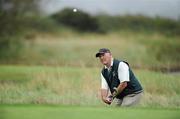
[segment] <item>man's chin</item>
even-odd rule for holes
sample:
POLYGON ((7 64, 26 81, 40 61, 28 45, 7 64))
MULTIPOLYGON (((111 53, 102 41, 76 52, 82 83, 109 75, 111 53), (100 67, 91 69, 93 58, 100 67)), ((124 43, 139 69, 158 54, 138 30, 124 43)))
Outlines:
POLYGON ((107 66, 107 63, 104 63, 102 64, 107 66))

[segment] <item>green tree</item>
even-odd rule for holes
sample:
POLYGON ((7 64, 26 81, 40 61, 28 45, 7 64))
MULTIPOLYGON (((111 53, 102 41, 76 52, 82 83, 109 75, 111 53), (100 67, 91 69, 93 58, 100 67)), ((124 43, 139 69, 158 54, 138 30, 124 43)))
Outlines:
POLYGON ((80 10, 76 11, 78 12, 73 12, 73 9, 69 8, 67 8, 59 12, 54 14, 53 16, 52 14, 52 18, 55 19, 58 23, 63 24, 67 26, 69 26, 75 29, 80 31, 84 31, 97 32, 99 29, 98 23, 96 18, 91 16, 88 14, 80 10))
POLYGON ((35 13, 36 13, 38 7, 37 6, 38 4, 36 0, 0 0, 0 58, 7 58, 10 56, 12 57, 18 55, 19 50, 20 52, 22 42, 21 37, 21 36, 23 33, 23 28, 26 27, 26 20, 35 13))

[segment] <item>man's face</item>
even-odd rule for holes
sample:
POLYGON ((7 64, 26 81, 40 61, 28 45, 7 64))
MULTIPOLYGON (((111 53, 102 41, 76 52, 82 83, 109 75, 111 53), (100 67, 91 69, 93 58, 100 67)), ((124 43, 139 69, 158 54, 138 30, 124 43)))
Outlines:
POLYGON ((112 56, 111 53, 106 53, 102 54, 99 56, 100 62, 104 65, 108 66, 111 65, 111 60, 112 56))

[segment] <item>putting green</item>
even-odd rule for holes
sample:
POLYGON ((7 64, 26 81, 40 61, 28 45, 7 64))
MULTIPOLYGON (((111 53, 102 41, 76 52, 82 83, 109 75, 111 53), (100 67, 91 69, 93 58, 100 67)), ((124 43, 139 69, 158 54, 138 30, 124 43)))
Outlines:
POLYGON ((70 106, 57 106, 37 105, 1 105, 0 108, 0 119, 94 119, 92 118, 101 119, 139 119, 179 119, 180 117, 180 109, 161 109, 141 108, 125 108, 105 107, 98 107, 70 106))

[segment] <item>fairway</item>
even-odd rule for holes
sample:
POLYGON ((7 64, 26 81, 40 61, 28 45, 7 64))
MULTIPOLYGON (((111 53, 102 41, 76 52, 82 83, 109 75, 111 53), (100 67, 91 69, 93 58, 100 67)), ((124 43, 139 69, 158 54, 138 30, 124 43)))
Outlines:
POLYGON ((139 108, 129 108, 103 107, 98 107, 70 106, 58 106, 30 105, 13 105, 15 106, 9 105, 4 105, 0 107, 0 118, 3 119, 95 119, 93 118, 100 119, 149 119, 179 119, 180 115, 180 110, 178 109, 159 109, 139 108))

